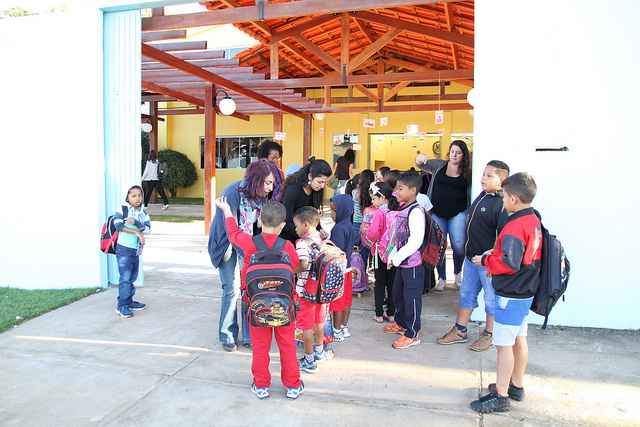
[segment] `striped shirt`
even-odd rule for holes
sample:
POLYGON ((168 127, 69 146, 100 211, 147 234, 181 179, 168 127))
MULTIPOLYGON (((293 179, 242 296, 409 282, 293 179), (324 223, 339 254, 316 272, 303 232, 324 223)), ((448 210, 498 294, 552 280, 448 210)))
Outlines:
MULTIPOLYGON (((124 228, 132 229, 136 229, 147 235, 151 229, 150 217, 142 205, 137 209, 130 205, 127 205, 128 210, 128 214, 126 218, 123 217, 122 211, 115 214, 114 224, 117 230, 120 231, 124 228), (134 218, 135 224, 127 224, 125 219, 130 218, 134 218)), ((138 250, 139 248, 139 239, 137 235, 128 233, 120 232, 118 238, 117 244, 131 249, 138 250)))

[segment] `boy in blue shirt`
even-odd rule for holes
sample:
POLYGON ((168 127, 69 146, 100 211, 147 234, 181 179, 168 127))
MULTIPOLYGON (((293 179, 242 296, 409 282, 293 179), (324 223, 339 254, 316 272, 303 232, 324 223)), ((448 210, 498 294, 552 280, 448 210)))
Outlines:
POLYGON ((142 206, 143 200, 143 192, 141 186, 135 185, 128 189, 126 200, 126 212, 116 213, 114 221, 115 228, 119 232, 116 249, 116 255, 120 278, 116 312, 123 318, 129 318, 133 316, 133 311, 143 310, 147 305, 133 300, 135 289, 133 284, 137 278, 139 269, 139 259, 145 240, 144 234, 148 234, 151 228, 149 216, 142 206))

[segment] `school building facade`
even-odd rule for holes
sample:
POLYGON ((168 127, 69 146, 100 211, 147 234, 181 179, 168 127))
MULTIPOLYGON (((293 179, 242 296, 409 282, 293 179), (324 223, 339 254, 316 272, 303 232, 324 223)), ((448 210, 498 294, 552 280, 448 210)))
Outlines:
MULTIPOLYGON (((444 133, 435 124, 434 112, 327 112, 322 120, 313 119, 310 153, 332 161, 334 134, 355 133, 359 139, 358 165, 374 166, 381 153, 371 147, 378 132, 406 134, 408 125, 417 123, 427 142, 430 132, 442 133, 443 149, 455 134, 473 134, 473 194, 479 192, 479 179, 484 163, 495 158, 508 162, 513 171, 528 171, 535 176, 540 190, 534 205, 542 212, 544 222, 563 242, 574 267, 565 302, 560 302, 549 322, 557 325, 639 329, 637 306, 640 290, 634 268, 640 235, 633 216, 640 206, 634 187, 639 154, 636 99, 640 98, 640 89, 633 83, 640 73, 640 58, 634 54, 640 41, 640 12, 634 0, 621 0, 613 7, 578 0, 514 1, 507 6, 491 0, 461 1, 461 8, 474 7, 473 87, 476 94, 472 116, 466 111, 444 112, 444 133), (376 128, 363 128, 365 118, 375 119, 376 128), (380 126, 380 117, 388 117, 387 127, 380 126)), ((106 216, 121 204, 126 188, 140 181, 141 48, 143 23, 169 20, 143 21, 139 9, 185 2, 167 1, 96 0, 76 3, 63 15, 0 20, 0 55, 12 65, 3 68, 0 91, 10 102, 0 103, 0 140, 4 141, 0 181, 5 182, 0 220, 0 285, 27 288, 63 288, 107 285, 110 263, 98 250, 98 232, 106 216)), ((185 151, 198 165, 201 116, 170 117, 165 123, 164 145, 185 151)), ((274 129, 270 115, 256 115, 241 123, 237 118, 218 118, 218 137, 271 136, 274 129)), ((299 140, 304 119, 284 113, 284 166, 302 162, 305 147, 299 140)), ((286 13, 318 10, 319 1, 299 0, 286 13)), ((373 9, 397 7, 401 1, 361 0, 373 9)), ((220 170, 217 188, 238 177, 220 170)), ((211 10, 218 24, 233 15, 223 10, 211 10)), ((420 7, 436 2, 406 1, 402 3, 420 7)), ((454 78, 444 93, 458 93, 454 78)), ((271 13, 279 4, 266 3, 264 13, 271 13)), ((260 16, 256 13, 252 26, 261 27, 260 16)), ((385 146, 385 161, 389 161, 389 146, 385 146)), ((410 90, 432 90, 429 85, 410 90)), ((246 86, 270 86, 248 82, 246 86)))

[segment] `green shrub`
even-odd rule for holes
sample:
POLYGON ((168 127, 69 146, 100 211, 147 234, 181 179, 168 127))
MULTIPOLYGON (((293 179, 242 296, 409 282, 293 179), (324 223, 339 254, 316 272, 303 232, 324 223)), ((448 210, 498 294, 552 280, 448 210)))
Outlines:
POLYGON ((176 197, 178 187, 188 187, 194 184, 197 178, 197 174, 195 166, 188 157, 178 151, 168 150, 161 150, 158 154, 159 161, 168 163, 167 164, 168 173, 162 178, 163 185, 170 191, 172 199, 176 197))

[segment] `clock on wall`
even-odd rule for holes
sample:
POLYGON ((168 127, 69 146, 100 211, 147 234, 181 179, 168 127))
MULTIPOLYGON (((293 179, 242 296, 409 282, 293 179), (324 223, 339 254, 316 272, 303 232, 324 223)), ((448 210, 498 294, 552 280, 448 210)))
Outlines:
POLYGON ((434 142, 432 146, 432 150, 434 154, 439 156, 440 154, 440 142, 438 141, 436 142, 434 142))

